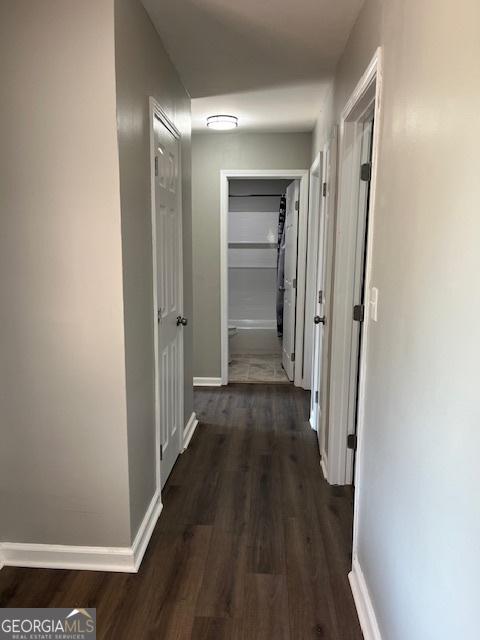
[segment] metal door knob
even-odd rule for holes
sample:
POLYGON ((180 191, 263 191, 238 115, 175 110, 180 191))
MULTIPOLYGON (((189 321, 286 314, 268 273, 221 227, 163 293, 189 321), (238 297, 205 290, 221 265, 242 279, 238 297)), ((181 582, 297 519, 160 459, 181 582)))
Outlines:
POLYGON ((316 315, 314 318, 314 323, 316 324, 320 324, 320 323, 325 325, 326 323, 326 317, 324 316, 320 316, 316 315))
POLYGON ((180 316, 177 316, 177 318, 176 322, 177 326, 181 326, 179 325, 186 326, 188 323, 188 319, 184 317, 180 316))

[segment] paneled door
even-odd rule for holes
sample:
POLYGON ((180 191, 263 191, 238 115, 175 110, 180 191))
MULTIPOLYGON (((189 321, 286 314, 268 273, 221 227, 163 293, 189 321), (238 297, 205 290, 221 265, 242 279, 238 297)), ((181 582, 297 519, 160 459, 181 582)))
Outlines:
POLYGON ((337 130, 335 129, 332 136, 324 149, 324 186, 322 186, 324 219, 323 224, 323 251, 319 259, 317 276, 318 280, 318 295, 314 321, 317 328, 316 337, 316 360, 313 366, 317 368, 317 382, 318 394, 312 399, 317 401, 316 412, 317 435, 322 463, 325 473, 328 467, 330 377, 331 361, 332 319, 333 293, 333 279, 335 244, 335 208, 336 186, 337 140, 337 130))
POLYGON ((326 326, 325 303, 326 292, 325 287, 328 223, 327 196, 329 153, 328 148, 324 150, 322 170, 320 176, 322 180, 320 187, 318 210, 319 214, 317 229, 318 236, 317 245, 318 249, 317 253, 316 272, 314 294, 315 299, 313 317, 306 319, 306 324, 312 321, 314 329, 313 333, 312 366, 311 409, 311 425, 318 431, 321 412, 321 368, 323 344, 326 326))
POLYGON ((299 209, 299 181, 295 180, 287 187, 286 197, 285 239, 284 296, 282 364, 290 381, 294 379, 295 345, 296 292, 297 270, 298 217, 299 209))
POLYGON ((179 134, 170 122, 154 113, 153 118, 154 204, 154 263, 156 299, 157 347, 156 379, 157 409, 157 433, 159 429, 160 465, 160 480, 163 487, 171 471, 182 448, 183 412, 183 338, 182 331, 186 321, 182 314, 183 304, 181 191, 180 172, 180 147, 179 134))

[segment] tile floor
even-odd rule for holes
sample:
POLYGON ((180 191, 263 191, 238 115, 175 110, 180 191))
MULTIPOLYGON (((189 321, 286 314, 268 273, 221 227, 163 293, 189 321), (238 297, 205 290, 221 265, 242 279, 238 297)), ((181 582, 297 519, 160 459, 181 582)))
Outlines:
POLYGON ((282 366, 280 354, 243 354, 239 355, 232 355, 232 359, 229 365, 229 382, 262 383, 268 383, 272 382, 279 383, 283 382, 288 383, 288 378, 282 366))

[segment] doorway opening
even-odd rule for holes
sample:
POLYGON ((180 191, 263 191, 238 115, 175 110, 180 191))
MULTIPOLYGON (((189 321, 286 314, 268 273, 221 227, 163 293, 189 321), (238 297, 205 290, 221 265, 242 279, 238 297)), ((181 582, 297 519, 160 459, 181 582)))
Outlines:
POLYGON ((286 218, 291 219, 291 211, 287 212, 287 193, 291 210, 293 181, 269 179, 231 179, 229 184, 228 237, 228 360, 228 382, 290 382, 289 377, 282 361, 284 348, 283 329, 285 256, 290 266, 293 261, 290 254, 291 246, 286 257, 286 218))
POLYGON ((377 51, 342 112, 339 126, 337 163, 331 150, 331 166, 338 165, 338 191, 333 223, 335 235, 327 241, 327 255, 333 255, 332 281, 333 295, 330 311, 325 315, 329 332, 327 344, 328 359, 315 364, 320 368, 321 386, 324 391, 321 410, 326 419, 321 418, 319 438, 321 445, 322 467, 329 483, 336 485, 352 485, 355 471, 357 494, 359 473, 363 412, 365 358, 369 323, 376 320, 376 292, 370 288, 370 270, 373 236, 375 188, 380 110, 381 73, 380 66, 380 51, 377 51))
POLYGON ((276 383, 291 382, 298 386, 304 386, 303 368, 304 354, 304 315, 306 272, 308 195, 308 172, 303 170, 289 171, 221 171, 221 209, 222 382, 276 383))

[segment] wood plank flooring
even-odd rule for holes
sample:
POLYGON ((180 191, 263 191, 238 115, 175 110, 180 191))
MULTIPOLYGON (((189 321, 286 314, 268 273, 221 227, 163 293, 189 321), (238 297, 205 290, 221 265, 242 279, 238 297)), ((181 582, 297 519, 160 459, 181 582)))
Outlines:
POLYGON ((315 435, 307 425, 308 394, 290 385, 258 385, 238 384, 218 389, 200 389, 195 392, 196 409, 200 423, 188 449, 179 459, 163 493, 164 508, 138 574, 115 574, 99 572, 5 568, 0 571, 0 607, 97 607, 98 638, 112 640, 305 640, 309 639, 358 640, 362 638, 347 578, 350 566, 352 499, 349 490, 329 487, 322 479, 315 435))

